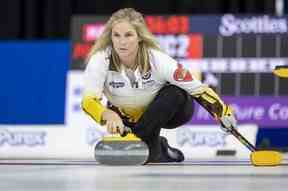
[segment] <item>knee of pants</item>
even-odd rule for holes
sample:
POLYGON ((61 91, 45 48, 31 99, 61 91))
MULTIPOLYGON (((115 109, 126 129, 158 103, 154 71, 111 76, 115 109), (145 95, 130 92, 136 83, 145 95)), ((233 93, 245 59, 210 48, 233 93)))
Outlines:
POLYGON ((164 128, 167 129, 173 129, 185 124, 186 123, 191 120, 192 117, 194 112, 194 105, 193 98, 188 97, 187 100, 184 105, 179 107, 179 110, 175 113, 174 117, 170 120, 164 128))
POLYGON ((183 112, 182 114, 185 121, 188 122, 192 117, 194 113, 194 103, 193 98, 188 98, 188 100, 183 107, 183 112))
POLYGON ((161 89, 158 95, 160 97, 163 99, 167 99, 167 103, 169 100, 169 103, 174 104, 180 105, 184 104, 187 98, 187 94, 189 94, 184 90, 174 85, 167 85, 161 89))

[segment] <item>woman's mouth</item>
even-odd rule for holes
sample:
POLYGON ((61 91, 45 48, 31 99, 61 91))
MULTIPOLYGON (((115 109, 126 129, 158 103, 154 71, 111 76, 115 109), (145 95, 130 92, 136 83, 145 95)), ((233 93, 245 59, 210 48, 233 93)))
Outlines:
POLYGON ((119 52, 122 53, 124 53, 128 51, 128 49, 126 48, 119 48, 119 52))

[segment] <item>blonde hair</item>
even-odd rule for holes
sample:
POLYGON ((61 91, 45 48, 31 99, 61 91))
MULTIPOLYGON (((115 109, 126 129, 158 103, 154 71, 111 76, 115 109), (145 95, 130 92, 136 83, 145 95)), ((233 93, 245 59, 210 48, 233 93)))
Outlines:
MULTIPOLYGON (((139 45, 138 51, 136 59, 136 66, 138 66, 142 74, 150 70, 149 54, 148 50, 153 49, 160 50, 160 47, 153 35, 148 29, 146 25, 145 21, 141 13, 137 12, 134 8, 125 8, 119 10, 112 14, 112 15, 106 24, 104 30, 93 46, 88 56, 88 59, 94 54, 98 51, 104 50, 108 47, 112 45, 111 35, 113 26, 120 22, 125 21, 131 24, 135 29, 140 40, 139 45)), ((119 72, 120 68, 120 59, 112 46, 111 55, 113 65, 119 72)))

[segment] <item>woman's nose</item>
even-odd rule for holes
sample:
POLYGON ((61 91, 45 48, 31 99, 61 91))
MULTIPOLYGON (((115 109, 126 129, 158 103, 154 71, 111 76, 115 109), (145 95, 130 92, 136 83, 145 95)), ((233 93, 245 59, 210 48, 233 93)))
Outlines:
POLYGON ((125 44, 126 42, 126 41, 125 37, 120 37, 119 41, 121 45, 122 44, 125 44))

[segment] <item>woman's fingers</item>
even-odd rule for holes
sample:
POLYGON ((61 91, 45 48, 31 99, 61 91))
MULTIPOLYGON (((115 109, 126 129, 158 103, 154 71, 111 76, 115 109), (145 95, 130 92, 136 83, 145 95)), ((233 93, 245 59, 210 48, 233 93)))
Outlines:
POLYGON ((121 135, 124 131, 124 128, 122 122, 118 122, 112 121, 113 122, 108 122, 106 123, 107 131, 112 134, 120 133, 121 135))
POLYGON ((113 111, 108 109, 109 110, 104 111, 102 118, 106 121, 106 124, 107 130, 110 134, 114 134, 118 133, 122 134, 124 131, 124 126, 122 120, 117 113, 113 111))
POLYGON ((118 134, 119 132, 121 136, 124 132, 124 126, 123 125, 119 125, 117 128, 118 134))
POLYGON ((115 134, 113 132, 115 131, 113 130, 115 125, 114 124, 113 120, 112 122, 108 122, 106 123, 107 131, 111 134, 115 134))
POLYGON ((110 133, 112 133, 112 126, 110 122, 107 122, 106 125, 107 131, 110 133))
POLYGON ((117 126, 117 124, 115 123, 113 124, 112 133, 114 134, 118 133, 117 126))

